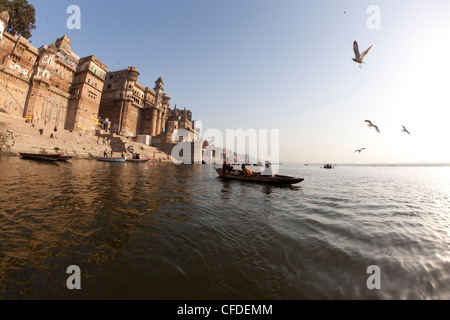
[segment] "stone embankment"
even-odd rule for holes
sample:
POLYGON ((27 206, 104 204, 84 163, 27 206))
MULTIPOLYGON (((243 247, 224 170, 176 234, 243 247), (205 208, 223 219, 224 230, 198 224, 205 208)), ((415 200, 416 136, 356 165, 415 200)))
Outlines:
POLYGON ((170 157, 157 148, 133 141, 125 137, 100 131, 99 135, 95 135, 76 132, 72 132, 58 128, 54 133, 54 127, 40 123, 28 123, 22 118, 16 118, 4 113, 0 112, 0 153, 7 155, 18 155, 22 152, 29 153, 60 153, 73 155, 75 159, 93 159, 97 156, 103 156, 105 149, 110 157, 112 149, 114 157, 120 157, 123 150, 128 158, 133 155, 127 152, 127 147, 132 145, 136 153, 140 154, 142 159, 148 157, 155 161, 171 161, 170 157), (52 134, 56 136, 52 138, 52 134))

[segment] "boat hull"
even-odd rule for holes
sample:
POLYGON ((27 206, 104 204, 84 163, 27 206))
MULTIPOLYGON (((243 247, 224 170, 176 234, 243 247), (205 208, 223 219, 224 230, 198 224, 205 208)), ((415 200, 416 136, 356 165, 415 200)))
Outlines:
POLYGON ((245 175, 242 171, 238 170, 232 170, 232 172, 223 174, 223 170, 220 168, 215 168, 216 171, 222 179, 231 179, 235 180, 251 182, 269 184, 294 184, 302 182, 305 179, 301 178, 297 178, 288 176, 278 175, 272 176, 274 177, 268 176, 266 177, 262 176, 258 173, 251 175, 245 175))
POLYGON ((61 157, 56 161, 67 161, 73 158, 73 155, 61 155, 61 157))
POLYGON ((127 162, 137 163, 146 162, 150 160, 149 158, 139 159, 137 159, 127 158, 126 161, 127 162))
POLYGON ((112 162, 120 163, 124 163, 126 160, 126 158, 119 158, 103 157, 96 157, 97 161, 112 162))
POLYGON ((20 156, 24 159, 28 159, 44 161, 57 161, 63 156, 60 154, 43 154, 25 153, 20 153, 20 156))

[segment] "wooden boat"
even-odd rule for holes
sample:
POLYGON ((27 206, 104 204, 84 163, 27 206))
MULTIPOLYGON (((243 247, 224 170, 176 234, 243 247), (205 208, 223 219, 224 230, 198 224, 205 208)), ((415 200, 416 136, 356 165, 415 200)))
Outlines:
POLYGON ((135 163, 146 162, 150 160, 150 158, 135 159, 131 158, 126 158, 126 162, 133 162, 135 163))
POLYGON ((272 184, 294 184, 302 182, 305 179, 281 175, 269 176, 261 176, 260 173, 255 173, 251 175, 246 175, 240 170, 232 170, 231 172, 227 172, 223 174, 223 168, 215 168, 216 171, 222 179, 231 179, 243 181, 252 182, 272 184))
POLYGON ((126 162, 126 158, 121 158, 123 157, 118 158, 112 157, 96 157, 97 161, 115 162, 122 163, 126 162))
POLYGON ((20 153, 20 156, 24 159, 28 159, 46 161, 57 161, 63 156, 60 154, 46 154, 26 153, 20 153))

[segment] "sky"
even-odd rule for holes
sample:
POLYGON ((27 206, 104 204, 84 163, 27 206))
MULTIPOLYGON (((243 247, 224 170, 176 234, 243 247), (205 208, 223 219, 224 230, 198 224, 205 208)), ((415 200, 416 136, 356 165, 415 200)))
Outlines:
POLYGON ((280 138, 273 142, 273 154, 282 162, 313 163, 450 163, 450 147, 447 123, 450 119, 450 60, 446 56, 450 51, 450 0, 415 1, 347 0, 308 1, 294 0, 160 0, 139 1, 28 0, 36 9, 36 27, 30 40, 36 47, 53 42, 64 34, 72 40, 72 50, 81 57, 93 54, 108 66, 110 71, 136 66, 140 73, 139 82, 153 89, 157 77, 162 77, 173 107, 190 109, 206 138, 212 132, 241 129, 245 132, 257 132, 259 140, 265 130, 280 138), (69 5, 77 5, 81 11, 80 29, 68 29, 67 20, 72 16, 66 12, 69 5), (361 69, 353 60, 353 43, 356 39, 361 52, 373 44, 361 69), (367 126, 365 120, 370 120, 380 128, 380 134, 367 126), (403 124, 411 134, 402 132, 403 124), (353 152, 363 147, 367 148, 360 153, 353 152))

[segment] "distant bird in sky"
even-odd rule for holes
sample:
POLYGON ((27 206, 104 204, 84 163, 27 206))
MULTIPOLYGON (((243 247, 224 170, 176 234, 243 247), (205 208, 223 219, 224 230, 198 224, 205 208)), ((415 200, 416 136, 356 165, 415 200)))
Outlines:
POLYGON ((354 153, 358 152, 361 153, 361 151, 366 149, 367 148, 363 148, 359 149, 355 151, 354 152, 354 153))
POLYGON ((360 54, 358 45, 357 41, 354 41, 353 44, 353 49, 355 54, 355 58, 352 58, 352 60, 359 64, 359 67, 362 68, 363 60, 369 51, 371 49, 372 45, 363 52, 360 54))
POLYGON ((410 136, 410 132, 405 128, 406 127, 402 125, 403 129, 402 128, 402 132, 405 132, 409 134, 410 136))
POLYGON ((380 133, 380 131, 378 127, 376 125, 372 124, 373 123, 369 120, 365 120, 365 122, 367 122, 369 127, 374 127, 377 132, 380 133))

